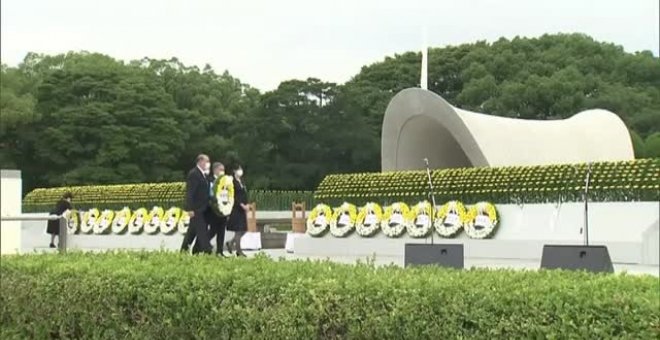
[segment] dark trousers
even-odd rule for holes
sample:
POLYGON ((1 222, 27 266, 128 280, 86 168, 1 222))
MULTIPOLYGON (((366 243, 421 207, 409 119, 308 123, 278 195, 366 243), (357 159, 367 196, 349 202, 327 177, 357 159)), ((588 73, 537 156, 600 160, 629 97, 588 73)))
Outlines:
POLYGON ((221 216, 215 213, 212 209, 208 209, 206 215, 207 220, 209 224, 210 239, 213 239, 214 235, 216 238, 216 251, 218 255, 223 253, 226 225, 227 221, 227 217, 221 216))
POLYGON ((194 240, 195 240, 195 244, 193 248, 193 253, 197 253, 202 252, 207 253, 211 253, 212 249, 210 243, 210 235, 205 215, 203 212, 195 212, 194 217, 191 217, 189 227, 186 233, 181 247, 182 251, 187 251, 194 240))

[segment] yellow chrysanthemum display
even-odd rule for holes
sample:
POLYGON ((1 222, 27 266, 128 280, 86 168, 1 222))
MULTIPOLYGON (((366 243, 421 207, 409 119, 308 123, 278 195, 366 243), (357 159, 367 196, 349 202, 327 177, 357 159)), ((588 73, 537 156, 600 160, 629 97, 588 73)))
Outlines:
POLYGON ((95 208, 93 208, 83 213, 83 217, 81 223, 80 229, 81 233, 88 234, 92 232, 95 224, 96 224, 100 216, 99 210, 95 208))
POLYGON ((356 223, 356 231, 358 235, 365 237, 373 236, 380 229, 380 225, 382 221, 383 217, 383 212, 381 206, 378 204, 373 202, 369 202, 359 210, 356 223))
POLYGON ((101 212, 100 216, 94 225, 93 230, 94 234, 105 234, 110 232, 115 213, 113 210, 107 209, 101 212))
POLYGON ((145 224, 144 225, 144 229, 145 233, 149 234, 153 234, 157 233, 160 227, 161 221, 163 218, 164 212, 163 208, 158 206, 154 206, 149 213, 145 224))
POLYGON ((410 209, 406 203, 398 202, 391 205, 386 208, 381 223, 381 229, 386 236, 393 238, 400 237, 406 230, 407 224, 410 223, 410 209))
POLYGON ((306 221, 307 232, 310 236, 317 237, 322 236, 328 230, 330 221, 332 217, 332 209, 328 205, 322 204, 318 204, 311 212, 306 221))
POLYGON ((114 219, 112 226, 112 232, 115 234, 121 234, 126 233, 129 222, 131 219, 131 211, 128 207, 124 207, 124 208, 116 213, 114 219))
POLYGON ((490 238, 494 233, 498 224, 498 215, 495 206, 488 202, 479 202, 468 209, 464 228, 469 238, 480 239, 490 238))
POLYGON ((143 230, 144 224, 148 221, 149 217, 148 211, 144 208, 139 208, 134 212, 129 221, 128 230, 131 234, 140 234, 143 230))
POLYGON ((338 237, 344 237, 351 233, 355 229, 355 225, 357 218, 357 209, 355 205, 345 202, 341 206, 335 209, 332 217, 330 223, 330 232, 333 236, 338 237))
POLYGON ((422 201, 415 205, 412 210, 409 218, 411 222, 406 225, 408 233, 411 237, 418 238, 422 238, 427 236, 431 230, 432 225, 433 221, 432 205, 427 201, 422 201))
POLYGON ((165 212, 162 221, 161 219, 160 229, 161 233, 166 234, 170 234, 174 232, 177 228, 178 223, 182 212, 180 208, 176 207, 171 207, 165 212))
POLYGON ((436 211, 436 215, 434 219, 434 225, 435 229, 440 236, 448 238, 458 235, 463 227, 467 217, 467 213, 463 204, 459 201, 449 201, 443 205, 436 211))
POLYGON ((234 203, 234 193, 233 176, 223 176, 215 180, 215 190, 214 194, 216 199, 217 204, 217 208, 220 213, 225 216, 230 216, 234 203))

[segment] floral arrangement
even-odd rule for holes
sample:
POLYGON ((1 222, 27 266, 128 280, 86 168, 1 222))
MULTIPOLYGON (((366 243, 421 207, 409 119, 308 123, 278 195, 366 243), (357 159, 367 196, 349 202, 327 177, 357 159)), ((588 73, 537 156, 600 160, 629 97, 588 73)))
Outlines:
MULTIPOLYGON (((505 204, 581 201, 585 186, 585 180, 588 164, 582 163, 539 166, 456 168, 433 170, 431 175, 435 190, 436 200, 445 202, 458 199, 467 202, 487 201, 505 204)), ((347 200, 357 205, 372 201, 394 202, 401 201, 419 201, 427 198, 428 179, 426 171, 396 171, 388 172, 326 175, 315 192, 315 200, 329 204, 338 204, 347 200)), ((660 201, 660 159, 638 159, 638 160, 615 162, 598 162, 592 164, 589 197, 591 201, 660 201)))
POLYGON ((378 232, 383 218, 383 212, 381 207, 378 203, 370 202, 365 205, 361 207, 357 216, 356 227, 356 233, 361 236, 366 237, 372 236, 378 232))
POLYGON ((381 222, 381 229, 386 236, 393 238, 400 237, 406 230, 407 225, 410 223, 410 208, 404 202, 398 202, 386 207, 383 218, 381 222))
POLYGON ((78 233, 80 224, 80 219, 79 212, 76 210, 66 210, 63 215, 67 218, 67 230, 68 234, 74 234, 78 233))
MULTIPOLYGON (((151 207, 155 205, 162 206, 182 206, 185 195, 185 182, 169 182, 167 183, 152 183, 109 185, 74 186, 47 188, 38 188, 28 192, 22 202, 24 212, 40 212, 49 211, 52 207, 53 203, 58 201, 65 192, 70 192, 75 196, 74 204, 79 211, 101 207, 108 209, 121 210, 125 205, 134 210, 146 206, 151 207)), ((249 197, 263 210, 286 210, 290 208, 292 202, 304 202, 310 207, 315 205, 312 191, 274 191, 250 190, 249 197)), ((234 195, 229 195, 232 199, 234 195)))
POLYGON ((100 216, 97 220, 93 227, 93 232, 96 234, 105 234, 110 232, 115 213, 113 210, 106 209, 102 211, 100 216))
POLYGON ((432 205, 427 201, 422 201, 415 205, 412 209, 410 217, 410 222, 406 225, 408 233, 411 237, 418 238, 422 238, 428 236, 431 231, 433 223, 433 218, 432 205))
POLYGON ((307 233, 312 236, 315 237, 323 236, 327 231, 329 227, 330 220, 332 217, 332 209, 328 205, 322 204, 318 204, 311 212, 306 221, 307 233))
POLYGON ((186 233, 189 227, 190 219, 189 213, 187 211, 181 210, 181 215, 178 221, 177 226, 177 231, 182 234, 186 233))
POLYGON ((171 207, 164 213, 164 217, 161 221, 160 228, 161 233, 166 234, 170 234, 174 232, 177 228, 178 223, 181 217, 182 212, 180 208, 176 207, 171 207))
POLYGON ((144 225, 149 218, 149 214, 145 208, 139 208, 134 212, 129 221, 128 226, 128 232, 132 234, 138 234, 142 233, 144 225))
POLYGON ((144 232, 148 234, 154 234, 158 232, 161 224, 161 220, 163 219, 164 212, 163 208, 158 206, 154 206, 151 210, 148 215, 147 221, 144 225, 144 232))
POLYGON ((215 190, 214 194, 216 199, 218 211, 224 216, 230 216, 234 203, 234 195, 233 176, 223 176, 215 180, 215 190))
POLYGON ((463 204, 459 201, 453 201, 448 202, 437 209, 433 224, 436 231, 439 235, 446 238, 450 238, 458 235, 463 228, 463 225, 466 219, 466 210, 463 204))
POLYGON ((83 213, 83 215, 80 227, 80 232, 86 234, 88 234, 92 232, 95 224, 96 224, 99 218, 100 214, 99 215, 99 210, 95 208, 93 208, 83 213))
POLYGON ((127 230, 128 224, 131 218, 131 211, 128 207, 124 207, 124 208, 117 212, 113 221, 112 226, 112 232, 115 234, 124 234, 127 230))
POLYGON ((357 217, 357 209, 355 205, 345 202, 339 207, 335 209, 330 222, 330 232, 333 236, 338 237, 345 237, 355 230, 355 226, 357 217))
POLYGON ((465 227, 466 234, 471 238, 476 239, 483 239, 492 237, 494 235, 498 222, 498 215, 494 205, 488 202, 479 202, 471 207, 467 212, 465 227))

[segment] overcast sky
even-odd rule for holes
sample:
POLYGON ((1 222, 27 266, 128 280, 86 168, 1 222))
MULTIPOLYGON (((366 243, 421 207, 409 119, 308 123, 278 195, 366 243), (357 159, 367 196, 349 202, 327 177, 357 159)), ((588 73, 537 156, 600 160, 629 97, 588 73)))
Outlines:
POLYGON ((245 82, 262 90, 274 89, 282 80, 312 77, 342 83, 358 72, 362 66, 382 60, 386 56, 421 48, 423 26, 427 26, 429 46, 445 46, 484 40, 493 41, 502 36, 511 38, 517 35, 532 37, 546 33, 583 32, 599 40, 620 44, 628 51, 651 50, 657 56, 659 52, 659 0, 560 0, 542 1, 520 0, 325 0, 169 0, 1 0, 1 58, 3 63, 16 66, 29 51, 54 54, 77 49, 104 53, 123 60, 139 59, 145 56, 153 58, 168 58, 175 56, 187 64, 202 66, 207 63, 220 72, 225 69, 245 82))

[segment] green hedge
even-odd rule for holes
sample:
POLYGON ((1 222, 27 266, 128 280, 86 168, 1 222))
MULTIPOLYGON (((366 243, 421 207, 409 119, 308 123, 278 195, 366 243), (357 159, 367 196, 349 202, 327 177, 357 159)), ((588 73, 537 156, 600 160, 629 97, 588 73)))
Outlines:
MULTIPOLYGON (((436 201, 441 203, 456 199, 465 202, 489 201, 495 203, 533 203, 583 201, 587 164, 562 165, 510 167, 461 168, 436 170, 432 172, 436 201)), ((397 172, 345 174, 326 176, 315 192, 316 201, 337 205, 345 201, 360 205, 372 200, 383 205, 398 201, 413 203, 428 197, 428 176, 426 171, 399 171, 397 172)), ((589 199, 593 201, 657 201, 660 197, 660 159, 643 159, 634 161, 593 163, 589 199)))
MULTIPOLYGON (((26 195, 23 200, 23 212, 43 212, 50 211, 65 192, 70 191, 74 194, 74 206, 78 209, 98 208, 103 209, 120 209, 126 206, 132 209, 144 207, 149 208, 156 205, 165 207, 174 206, 182 206, 185 193, 185 182, 174 182, 170 183, 157 183, 89 186, 79 186, 35 189, 26 195)), ((250 202, 256 202, 258 210, 290 210, 292 202, 305 202, 308 207, 314 206, 313 193, 308 191, 256 191, 249 191, 250 202)))
POLYGON ((435 268, 406 269, 395 267, 354 266, 322 262, 274 262, 268 259, 219 259, 208 256, 188 256, 171 253, 78 254, 3 256, 0 271, 1 334, 3 339, 85 338, 134 339, 448 339, 464 338, 495 339, 573 338, 578 339, 657 339, 660 334, 660 285, 657 278, 648 276, 600 275, 576 272, 544 271, 472 270, 461 271, 435 268))

